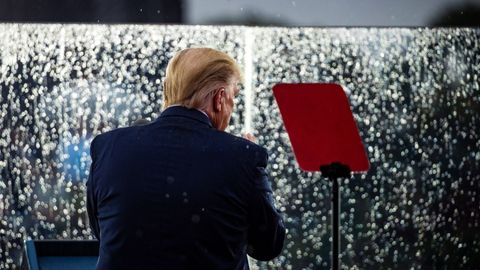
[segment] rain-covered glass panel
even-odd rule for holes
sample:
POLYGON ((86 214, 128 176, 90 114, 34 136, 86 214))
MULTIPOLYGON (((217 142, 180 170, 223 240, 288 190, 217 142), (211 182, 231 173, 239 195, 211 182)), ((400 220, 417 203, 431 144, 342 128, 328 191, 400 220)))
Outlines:
POLYGON ((223 50, 235 58, 246 72, 244 88, 229 131, 238 134, 250 125, 262 145, 266 146, 270 155, 269 169, 277 203, 285 218, 288 234, 283 253, 272 262, 251 262, 254 269, 328 269, 330 246, 330 184, 318 174, 301 172, 296 163, 271 90, 274 84, 280 82, 337 82, 345 87, 371 162, 370 173, 355 176, 342 184, 342 213, 341 217, 342 261, 345 269, 426 269, 448 267, 471 268, 480 265, 480 149, 480 88, 480 29, 392 29, 200 27, 196 26, 54 25, 2 24, 0 28, 0 268, 18 268, 23 239, 91 239, 85 205, 85 183, 90 165, 89 144, 94 135, 119 127, 130 125, 139 118, 154 120, 162 110, 162 81, 168 61, 177 50, 191 46, 208 46, 223 50))

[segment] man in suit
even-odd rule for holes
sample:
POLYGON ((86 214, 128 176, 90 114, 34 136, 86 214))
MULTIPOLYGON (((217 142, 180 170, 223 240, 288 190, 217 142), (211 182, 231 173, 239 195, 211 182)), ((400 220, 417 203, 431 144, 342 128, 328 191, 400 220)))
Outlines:
POLYGON ((272 191, 265 169, 267 162, 267 150, 254 143, 251 134, 246 139, 224 132, 234 108, 234 97, 239 91, 240 70, 234 60, 226 54, 216 50, 205 48, 194 48, 180 51, 169 63, 164 84, 164 110, 157 120, 145 125, 117 129, 98 136, 91 143, 92 166, 87 186, 87 207, 92 230, 100 242, 99 258, 97 269, 226 269, 249 269, 247 254, 258 260, 271 260, 281 253, 285 236, 285 228, 281 217, 273 204, 272 191))

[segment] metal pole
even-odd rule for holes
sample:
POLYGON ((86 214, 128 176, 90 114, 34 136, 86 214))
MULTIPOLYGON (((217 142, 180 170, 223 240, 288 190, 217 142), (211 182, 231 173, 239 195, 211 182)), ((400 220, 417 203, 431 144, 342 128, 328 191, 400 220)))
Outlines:
POLYGON ((339 239, 340 232, 340 228, 339 224, 340 218, 340 208, 339 187, 338 178, 332 177, 332 200, 331 204, 332 214, 332 232, 333 236, 332 243, 332 254, 331 261, 333 270, 339 270, 339 255, 340 237, 339 239))
POLYGON ((340 245, 340 202, 339 189, 341 178, 347 178, 351 177, 351 171, 348 165, 343 164, 339 162, 335 162, 328 165, 321 165, 320 170, 323 176, 327 177, 332 183, 331 205, 332 231, 332 239, 331 268, 334 270, 340 270, 340 259, 339 255, 340 245))

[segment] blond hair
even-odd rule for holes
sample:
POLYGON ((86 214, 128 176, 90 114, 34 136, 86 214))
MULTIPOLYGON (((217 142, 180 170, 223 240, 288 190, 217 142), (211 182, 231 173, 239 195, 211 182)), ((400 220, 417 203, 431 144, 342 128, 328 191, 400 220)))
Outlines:
POLYGON ((170 61, 167 67, 164 83, 164 91, 163 95, 164 99, 163 108, 176 104, 191 108, 204 109, 208 96, 214 93, 215 90, 227 83, 233 78, 241 79, 241 73, 237 63, 228 55, 220 51, 209 48, 190 48, 178 52, 170 61))

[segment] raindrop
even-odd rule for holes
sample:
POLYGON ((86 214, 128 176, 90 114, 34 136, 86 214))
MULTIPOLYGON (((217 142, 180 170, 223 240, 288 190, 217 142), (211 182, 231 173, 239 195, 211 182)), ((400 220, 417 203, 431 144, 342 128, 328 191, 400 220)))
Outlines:
POLYGON ((191 219, 193 223, 199 223, 200 219, 200 216, 196 214, 193 214, 191 219))
MULTIPOLYGON (((478 30, 469 28, 427 29, 370 28, 366 29, 322 28, 262 28, 247 32, 255 42, 251 46, 254 62, 252 110, 252 127, 260 144, 266 148, 270 159, 267 167, 278 209, 282 210, 288 232, 283 253, 272 262, 251 262, 258 269, 325 269, 329 267, 330 186, 319 174, 302 172, 298 166, 271 90, 276 82, 337 82, 349 88, 347 95, 370 159, 371 169, 366 175, 355 175, 342 188, 342 261, 347 269, 371 269, 378 265, 392 269, 428 267, 432 262, 450 268, 472 269, 479 250, 478 229, 480 222, 478 207, 480 192, 478 177, 480 117, 478 113, 479 99, 478 30), (445 256, 445 247, 456 247, 445 256)), ((155 119, 161 110, 162 93, 159 89, 166 64, 173 52, 193 45, 210 46, 213 40, 222 40, 216 47, 231 55, 243 65, 246 27, 92 25, 0 25, 0 84, 5 93, 0 99, 0 208, 4 214, 0 222, 0 268, 19 268, 23 239, 93 238, 86 214, 85 187, 90 166, 89 145, 94 136, 116 128, 128 126, 138 118, 155 119)), ((229 132, 239 135, 242 131, 244 97, 240 95, 229 132)), ((173 185, 176 179, 167 177, 166 182, 173 185)), ((181 196, 183 202, 188 203, 187 196, 181 196)))

